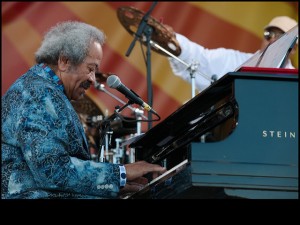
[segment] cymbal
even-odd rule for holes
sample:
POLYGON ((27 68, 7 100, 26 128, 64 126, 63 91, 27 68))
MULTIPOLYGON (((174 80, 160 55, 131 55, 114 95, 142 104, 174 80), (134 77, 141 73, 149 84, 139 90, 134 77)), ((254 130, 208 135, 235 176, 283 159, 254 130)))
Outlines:
MULTIPOLYGON (((161 23, 154 18, 149 16, 147 21, 148 25, 152 27, 153 31, 152 33, 151 40, 156 43, 161 47, 176 56, 180 56, 181 50, 180 45, 172 33, 161 23)), ((131 35, 135 34, 143 17, 145 13, 144 12, 133 7, 124 6, 117 9, 117 15, 119 20, 124 27, 131 35)), ((170 56, 160 49, 155 47, 151 46, 153 51, 166 56, 170 56)), ((145 38, 142 37, 142 42, 145 46, 147 44, 145 38)))
POLYGON ((93 100, 86 95, 83 96, 83 97, 75 101, 71 101, 71 103, 75 110, 78 114, 82 114, 88 116, 94 116, 103 115, 103 113, 101 109, 95 104, 93 100))

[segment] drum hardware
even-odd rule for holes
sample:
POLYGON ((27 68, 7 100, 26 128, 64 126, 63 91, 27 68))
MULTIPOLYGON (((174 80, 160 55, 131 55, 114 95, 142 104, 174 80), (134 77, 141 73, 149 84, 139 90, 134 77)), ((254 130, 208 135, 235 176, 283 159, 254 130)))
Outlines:
POLYGON ((113 155, 113 161, 111 162, 118 164, 124 163, 122 159, 124 158, 124 150, 121 146, 122 139, 118 138, 115 139, 116 143, 116 148, 114 149, 112 149, 113 155))
POLYGON ((105 136, 105 154, 104 152, 105 156, 106 162, 110 162, 111 159, 109 158, 112 156, 112 152, 111 154, 109 147, 111 143, 111 139, 113 132, 111 131, 106 131, 105 136))
POLYGON ((147 39, 144 33, 142 32, 140 26, 142 22, 146 22, 148 26, 150 26, 153 31, 151 35, 151 41, 156 44, 156 46, 152 44, 153 50, 158 53, 167 56, 169 56, 168 52, 175 56, 179 56, 181 52, 181 49, 178 42, 174 36, 164 25, 154 18, 148 14, 152 11, 151 9, 145 14, 144 12, 133 7, 124 6, 117 9, 117 16, 120 22, 123 26, 129 33, 131 35, 136 36, 134 37, 139 38, 144 45, 148 45, 146 44, 147 39), (140 28, 141 35, 139 32, 137 28, 140 28), (156 47, 159 46, 159 48, 156 47))
MULTIPOLYGON (((136 110, 135 113, 138 123, 137 121, 137 131, 135 135, 133 136, 137 136, 141 135, 142 131, 141 133, 141 124, 140 120, 142 119, 142 116, 144 112, 143 110, 136 110)), ((129 162, 131 163, 135 162, 135 148, 130 148, 130 153, 129 162)))
POLYGON ((71 101, 71 103, 79 118, 84 129, 85 135, 86 135, 89 147, 89 152, 90 156, 93 161, 97 161, 99 157, 99 152, 100 152, 98 148, 99 135, 97 127, 99 122, 103 119, 103 114, 102 112, 89 96, 85 95, 80 99, 75 101, 71 101))
MULTIPOLYGON (((136 129, 138 134, 142 133, 141 132, 141 122, 143 118, 147 120, 147 118, 144 114, 144 111, 141 109, 133 107, 129 104, 127 104, 127 106, 135 115, 135 117, 137 121, 137 129, 136 129)), ((126 104, 126 103, 112 93, 110 92, 106 89, 104 84, 102 84, 96 83, 95 85, 96 89, 104 92, 118 101, 124 105, 126 104)))
MULTIPOLYGON (((105 144, 99 145, 100 153, 98 156, 98 161, 107 162, 111 162, 120 160, 120 153, 115 153, 119 148, 123 149, 123 157, 125 157, 124 151, 124 145, 120 146, 119 139, 120 141, 120 135, 122 136, 135 134, 141 134, 141 121, 148 118, 144 116, 144 111, 141 109, 132 107, 130 102, 126 103, 105 88, 106 85, 95 82, 95 88, 100 91, 102 91, 118 101, 124 105, 122 109, 117 108, 120 106, 117 106, 115 112, 111 117, 105 118, 101 117, 101 121, 98 123, 98 127, 102 126, 99 130, 99 134, 105 135, 105 144), (135 115, 136 119, 132 121, 127 118, 126 119, 119 114, 127 106, 135 115), (112 145, 112 140, 111 140, 114 135, 118 135, 119 136, 113 139, 116 143, 116 147, 110 149, 111 143, 112 145), (135 121, 136 121, 136 128, 134 129, 128 125, 135 121), (106 131, 103 126, 110 126, 106 127, 106 131), (108 119, 110 121, 104 121, 108 119), (108 122, 110 124, 104 124, 108 122), (110 132, 112 133, 104 133, 106 132, 110 132)), ((128 156, 130 162, 134 161, 134 149, 130 149, 128 156)), ((92 122, 95 117, 91 117, 92 122)), ((100 139, 99 139, 101 144, 101 137, 100 139)))
POLYGON ((92 124, 96 124, 103 120, 103 115, 97 115, 93 116, 88 116, 87 119, 87 123, 92 124))
POLYGON ((99 149, 101 149, 101 152, 99 156, 99 161, 104 162, 103 159, 104 157, 105 159, 105 161, 108 162, 110 161, 110 156, 109 147, 111 143, 111 136, 113 132, 111 130, 111 124, 117 117, 122 118, 122 117, 119 113, 129 105, 132 104, 130 100, 128 103, 121 107, 117 106, 114 108, 116 108, 113 114, 108 117, 104 118, 104 119, 100 124, 99 128, 100 138, 100 145, 99 149))
MULTIPOLYGON (((130 163, 134 163, 135 161, 135 148, 129 148, 129 152, 128 153, 129 157, 129 161, 130 163)), ((131 137, 134 137, 134 135, 131 135, 131 137)))
POLYGON ((137 121, 137 134, 141 134, 141 122, 143 115, 144 111, 139 109, 137 109, 135 110, 135 114, 137 121))
MULTIPOLYGON (((147 24, 154 30, 151 34, 151 39, 149 43, 154 51, 165 56, 171 57, 185 65, 190 74, 191 79, 192 93, 192 97, 196 96, 195 81, 195 71, 201 76, 213 83, 216 79, 215 75, 211 76, 211 77, 196 70, 198 69, 199 62, 193 62, 189 64, 177 57, 181 54, 181 49, 180 45, 175 36, 168 28, 152 17, 150 15, 147 19, 147 24)), ((147 44, 147 38, 145 34, 139 35, 135 31, 137 26, 139 28, 144 19, 145 13, 133 7, 126 6, 118 8, 117 13, 118 18, 121 23, 128 32, 136 38, 140 38, 141 42, 145 45, 147 44)))
MULTIPOLYGON (((114 146, 120 144, 116 142, 124 136, 129 134, 136 133, 140 123, 136 124, 131 122, 137 120, 134 118, 127 118, 122 120, 118 117, 113 120, 110 124, 110 128, 106 134, 105 144, 101 146, 100 144, 101 134, 99 129, 101 124, 105 117, 101 110, 97 106, 87 95, 84 95, 82 99, 75 101, 71 101, 74 108, 77 113, 85 132, 89 146, 89 152, 91 159, 96 162, 102 161, 103 162, 107 162, 118 161, 114 158, 120 157, 120 154, 115 152, 117 148, 122 148, 123 146, 120 147, 114 146), (116 149, 110 150, 109 148, 111 147, 116 149)), ((129 104, 128 106, 134 113, 139 115, 144 118, 147 119, 143 114, 143 110, 131 107, 129 104)), ((104 87, 104 85, 101 85, 104 92, 117 99, 117 97, 107 91, 104 87)), ((125 104, 121 99, 120 101, 125 104)))
MULTIPOLYGON (((132 7, 122 7, 118 8, 117 13, 118 18, 121 23, 124 27, 130 34, 134 36, 134 39, 130 45, 125 55, 128 57, 130 54, 134 46, 136 41, 138 40, 147 47, 146 56, 147 82, 147 97, 150 108, 153 104, 152 88, 151 73, 151 45, 150 43, 151 39, 157 42, 165 40, 170 40, 171 36, 167 36, 169 39, 165 38, 166 36, 160 34, 168 34, 168 30, 164 27, 157 21, 153 18, 150 15, 154 8, 157 3, 158 2, 154 2, 151 6, 149 10, 145 13, 136 9, 132 7), (158 29, 164 29, 164 33, 158 29)), ((148 129, 152 128, 152 114, 148 112, 148 129)), ((164 42, 166 48, 168 44, 164 42)), ((152 50, 157 51, 156 48, 152 50)))
MULTIPOLYGON (((130 108, 135 115, 135 119, 131 118, 125 118, 118 114, 114 118, 108 117, 106 119, 102 112, 92 100, 85 94, 82 99, 75 101, 71 102, 83 126, 88 141, 91 160, 98 162, 105 162, 122 161, 122 153, 120 153, 124 147, 120 145, 120 141, 122 137, 136 133, 141 133, 141 122, 143 118, 146 119, 148 118, 143 115, 144 111, 138 108, 131 107, 130 102, 126 104, 126 103, 105 89, 105 85, 97 83, 97 89, 102 91, 114 98, 123 104, 125 104, 122 109, 117 108, 115 113, 122 111, 126 107, 130 108), (109 118, 110 118, 109 124, 109 128, 105 130, 99 128, 106 123, 109 118), (137 121, 134 126, 132 128, 131 123, 137 121), (114 149, 114 143, 116 143, 116 147, 114 149)), ((133 161, 131 153, 131 158, 127 161, 133 161)), ((123 157, 125 157, 125 153, 123 149, 123 157)), ((98 79, 99 81, 99 74, 98 79)))

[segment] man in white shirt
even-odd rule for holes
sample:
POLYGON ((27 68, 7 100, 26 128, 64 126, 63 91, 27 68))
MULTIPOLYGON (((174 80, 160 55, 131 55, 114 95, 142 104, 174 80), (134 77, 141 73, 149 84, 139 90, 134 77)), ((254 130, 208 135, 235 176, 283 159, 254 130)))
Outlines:
MULTIPOLYGON (((214 79, 215 81, 229 72, 232 72, 254 55, 254 53, 247 53, 232 49, 219 48, 215 49, 208 49, 190 40, 186 37, 178 33, 174 33, 181 48, 181 54, 177 57, 185 62, 195 63, 196 70, 194 74, 195 80, 195 86, 200 93, 211 84, 214 79), (195 62, 202 62, 198 64, 195 62)), ((260 51, 264 50, 267 45, 277 40, 281 35, 297 25, 298 25, 297 21, 287 16, 279 16, 272 19, 268 25, 264 29, 264 39, 262 43, 260 51)), ((177 59, 170 57, 168 57, 169 62, 173 72, 175 75, 180 77, 189 82, 191 82, 191 73, 189 69, 177 59)), ((289 58, 285 67, 286 68, 294 69, 289 58)), ((291 55, 295 53, 298 45, 298 40, 290 54, 291 55)), ((172 27, 166 26, 168 30, 172 32, 172 27)))

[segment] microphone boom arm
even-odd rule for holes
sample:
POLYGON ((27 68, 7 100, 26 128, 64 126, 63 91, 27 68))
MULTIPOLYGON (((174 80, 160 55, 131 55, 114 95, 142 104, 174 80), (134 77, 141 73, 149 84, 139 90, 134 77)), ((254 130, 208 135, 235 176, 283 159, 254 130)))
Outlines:
MULTIPOLYGON (((122 100, 107 90, 103 84, 96 83, 98 84, 95 84, 96 89, 97 89, 104 92, 115 99, 116 100, 125 105, 126 103, 122 100)), ((145 119, 147 119, 147 117, 142 114, 140 114, 140 112, 141 110, 137 108, 131 107, 133 106, 128 105, 127 107, 133 112, 137 114, 137 113, 142 117, 145 119)))

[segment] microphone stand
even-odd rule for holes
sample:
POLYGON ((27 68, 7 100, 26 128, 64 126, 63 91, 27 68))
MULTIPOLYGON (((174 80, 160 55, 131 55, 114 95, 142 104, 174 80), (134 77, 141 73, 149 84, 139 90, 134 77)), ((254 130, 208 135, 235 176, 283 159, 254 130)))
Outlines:
MULTIPOLYGON (((97 86, 96 89, 104 92, 116 100, 123 104, 127 104, 126 103, 112 93, 110 92, 106 89, 104 84, 97 83, 99 84, 95 85, 97 86)), ((136 114, 138 113, 139 115, 141 112, 141 110, 137 108, 131 107, 133 106, 128 105, 128 107, 130 110, 136 114)), ((141 117, 142 117, 147 120, 147 117, 142 114, 141 113, 141 117)))
POLYGON ((145 29, 148 24, 147 25, 148 18, 153 10, 157 2, 154 2, 148 12, 146 12, 141 20, 137 30, 134 36, 134 39, 130 45, 128 50, 127 51, 125 55, 128 57, 130 54, 135 45, 136 40, 142 38, 142 34, 143 34, 145 29))
MULTIPOLYGON (((143 39, 143 33, 146 37, 147 47, 147 58, 146 62, 147 72, 147 87, 148 93, 147 91, 149 107, 152 107, 152 96, 153 98, 152 94, 151 67, 151 44, 150 44, 152 32, 153 31, 152 27, 148 25, 148 18, 153 10, 157 2, 153 2, 153 3, 149 10, 145 14, 141 20, 139 25, 137 31, 134 36, 134 39, 129 47, 129 48, 126 53, 127 58, 129 56, 134 46, 137 39, 143 39)), ((148 119, 149 121, 148 126, 149 130, 152 126, 152 114, 148 112, 148 119)))
MULTIPOLYGON (((136 136, 140 135, 142 133, 141 130, 141 122, 142 118, 146 119, 148 118, 143 115, 144 111, 137 108, 134 108, 130 106, 131 102, 126 103, 110 92, 105 88, 104 84, 97 83, 95 86, 97 90, 103 91, 104 92, 112 97, 121 103, 125 105, 122 109, 120 109, 108 118, 106 119, 104 123, 100 124, 102 125, 102 132, 104 136, 105 133, 105 146, 103 143, 101 147, 101 142, 103 142, 104 141, 100 141, 100 150, 99 159, 98 161, 102 162, 106 162, 106 157, 108 154, 109 137, 108 137, 111 132, 109 131, 110 127, 110 122, 115 119, 117 114, 116 113, 121 111, 122 110, 127 106, 134 112, 137 119, 137 133, 134 135, 136 136), (106 152, 106 154, 103 153, 106 152)), ((134 162, 134 155, 135 149, 131 147, 130 156, 130 162, 134 162)), ((103 138, 103 137, 101 139, 101 131, 100 134, 100 140, 104 139, 103 138)), ((113 160, 117 157, 113 156, 113 160)), ((118 149, 119 147, 115 148, 118 149)))
POLYGON ((104 119, 102 123, 101 121, 100 128, 100 148, 99 160, 100 162, 104 162, 108 161, 107 157, 110 155, 108 155, 109 145, 109 134, 113 134, 112 133, 110 130, 110 125, 113 120, 118 116, 119 112, 120 112, 126 107, 133 103, 130 101, 127 103, 123 106, 124 107, 118 108, 116 106, 116 109, 112 115, 104 119), (105 143, 102 142, 106 141, 105 142, 105 143), (103 153, 106 152, 106 154, 103 153))

